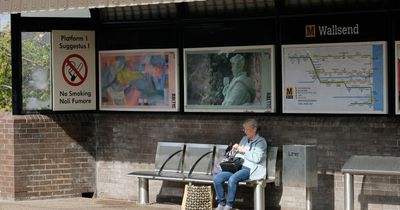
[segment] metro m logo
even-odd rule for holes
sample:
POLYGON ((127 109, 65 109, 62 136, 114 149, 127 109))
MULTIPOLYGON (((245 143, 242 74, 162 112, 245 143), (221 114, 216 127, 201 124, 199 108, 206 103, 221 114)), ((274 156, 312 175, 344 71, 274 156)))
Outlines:
POLYGON ((314 25, 305 25, 305 37, 308 38, 315 38, 316 36, 316 26, 314 25))
POLYGON ((286 90, 286 99, 293 99, 293 88, 291 87, 287 87, 286 90))

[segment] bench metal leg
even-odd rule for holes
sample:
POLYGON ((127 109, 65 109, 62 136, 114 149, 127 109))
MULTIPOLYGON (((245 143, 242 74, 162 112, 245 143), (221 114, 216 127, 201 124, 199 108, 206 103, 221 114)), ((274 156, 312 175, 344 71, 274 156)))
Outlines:
POLYGON ((354 210, 354 180, 353 175, 349 174, 350 173, 345 173, 344 176, 344 206, 345 210, 354 210))
POLYGON ((146 178, 139 178, 138 185, 139 192, 138 193, 138 203, 141 204, 145 204, 149 203, 149 180, 146 178))
POLYGON ((306 210, 312 210, 312 192, 311 187, 307 187, 306 190, 306 210))
POLYGON ((257 184, 255 188, 254 189, 254 210, 265 210, 265 186, 262 184, 257 184))

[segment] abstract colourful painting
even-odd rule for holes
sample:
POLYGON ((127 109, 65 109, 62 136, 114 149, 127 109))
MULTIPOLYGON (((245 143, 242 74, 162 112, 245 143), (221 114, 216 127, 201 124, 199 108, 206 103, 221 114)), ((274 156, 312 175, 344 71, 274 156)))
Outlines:
POLYGON ((178 111, 178 93, 177 95, 178 86, 177 82, 178 78, 177 68, 177 53, 176 49, 154 49, 150 50, 134 50, 112 51, 99 51, 99 72, 100 110, 131 111, 178 111))

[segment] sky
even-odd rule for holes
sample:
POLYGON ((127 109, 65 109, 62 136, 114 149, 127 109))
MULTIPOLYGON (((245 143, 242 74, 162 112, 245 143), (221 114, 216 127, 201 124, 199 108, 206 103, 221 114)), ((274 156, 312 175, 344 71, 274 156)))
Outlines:
POLYGON ((2 14, 4 15, 0 15, 0 31, 2 31, 4 26, 8 23, 9 23, 10 19, 10 15, 8 14, 2 14))

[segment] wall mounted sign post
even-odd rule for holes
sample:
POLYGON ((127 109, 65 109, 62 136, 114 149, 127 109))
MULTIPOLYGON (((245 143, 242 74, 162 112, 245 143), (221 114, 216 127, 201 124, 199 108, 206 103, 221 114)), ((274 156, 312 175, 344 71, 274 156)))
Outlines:
POLYGON ((53 74, 53 111, 74 110, 96 110, 96 95, 95 62, 95 35, 94 31, 64 31, 58 30, 56 31, 52 31, 52 44, 53 48, 52 52, 53 60, 53 64, 52 68, 53 74))

